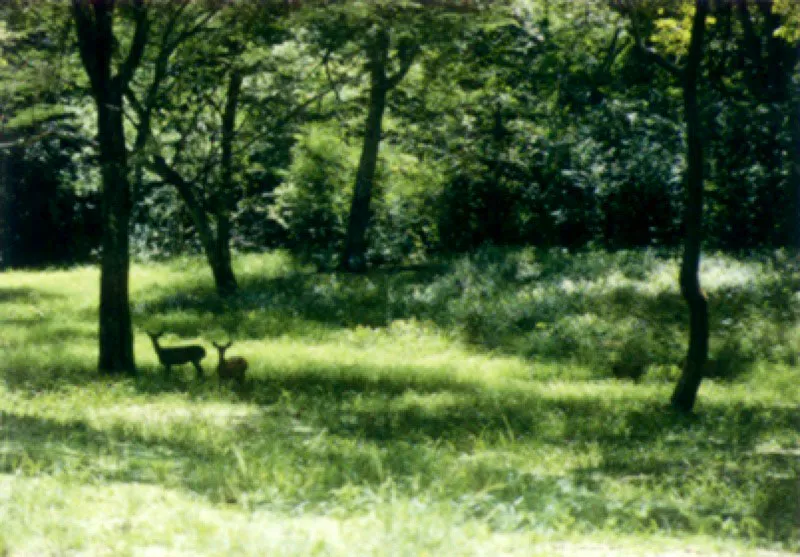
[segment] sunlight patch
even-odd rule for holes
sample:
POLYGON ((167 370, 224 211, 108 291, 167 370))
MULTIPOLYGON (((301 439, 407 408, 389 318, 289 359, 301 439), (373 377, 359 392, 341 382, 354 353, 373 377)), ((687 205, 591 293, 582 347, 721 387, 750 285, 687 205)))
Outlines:
POLYGON ((211 403, 188 406, 178 406, 152 403, 148 404, 118 405, 92 409, 88 419, 100 423, 112 420, 125 421, 146 424, 183 423, 193 424, 201 422, 218 427, 231 426, 236 425, 247 419, 260 415, 260 411, 254 406, 224 404, 220 403, 211 403))

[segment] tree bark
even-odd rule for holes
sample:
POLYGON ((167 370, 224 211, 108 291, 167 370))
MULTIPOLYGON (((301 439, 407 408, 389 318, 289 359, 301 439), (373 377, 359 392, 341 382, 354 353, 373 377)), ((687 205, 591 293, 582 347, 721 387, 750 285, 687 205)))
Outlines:
POLYGON ((362 151, 359 162, 349 216, 345 247, 340 265, 343 270, 354 272, 362 272, 366 270, 366 233, 370 218, 370 206, 376 167, 382 132, 382 123, 389 87, 386 73, 389 51, 389 34, 382 28, 377 35, 369 53, 370 93, 368 114, 366 119, 362 151))
POLYGON ((687 413, 692 411, 703 376, 708 354, 709 323, 707 299, 700 286, 699 269, 702 241, 702 228, 704 185, 704 163, 702 139, 700 133, 700 115, 698 107, 698 79, 702 55, 706 17, 708 10, 707 0, 696 0, 688 57, 684 73, 683 96, 685 117, 687 129, 687 166, 685 224, 686 234, 680 274, 680 289, 690 311, 689 347, 684 369, 672 396, 671 403, 674 409, 687 413))
POLYGON ((101 172, 103 188, 102 207, 103 237, 102 241, 99 340, 99 370, 109 373, 131 373, 135 371, 132 326, 129 305, 129 225, 131 201, 124 137, 121 106, 122 99, 120 94, 98 99, 98 122, 101 172))
POLYGON ((135 373, 132 325, 129 304, 129 224, 131 208, 131 193, 123 117, 123 94, 141 61, 148 34, 148 24, 142 0, 134 2, 137 11, 135 31, 127 57, 121 64, 116 75, 112 75, 112 57, 115 41, 113 30, 114 0, 100 0, 91 3, 83 0, 73 0, 72 5, 82 63, 90 80, 92 93, 97 109, 98 138, 102 185, 102 209, 103 237, 102 242, 99 317, 99 351, 98 368, 103 374, 135 373))
POLYGON ((215 256, 216 266, 214 270, 215 281, 218 292, 225 296, 235 293, 238 288, 237 282, 232 268, 232 261, 230 249, 231 222, 230 217, 235 207, 235 198, 233 190, 233 144, 235 136, 235 128, 236 116, 243 77, 239 70, 234 69, 229 81, 222 123, 222 145, 221 162, 222 178, 216 206, 216 233, 215 256))

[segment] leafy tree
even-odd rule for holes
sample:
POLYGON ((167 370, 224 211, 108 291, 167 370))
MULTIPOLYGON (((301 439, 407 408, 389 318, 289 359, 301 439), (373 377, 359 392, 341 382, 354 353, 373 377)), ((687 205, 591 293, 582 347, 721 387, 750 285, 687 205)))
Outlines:
MULTIPOLYGON (((236 291, 237 285, 232 268, 229 244, 229 201, 234 195, 230 192, 232 173, 232 147, 238 102, 242 81, 241 71, 235 68, 227 74, 219 69, 211 80, 207 74, 202 76, 191 65, 200 61, 195 49, 206 41, 211 41, 211 47, 202 51, 211 58, 202 67, 216 69, 222 61, 219 52, 222 41, 220 22, 213 25, 213 19, 220 16, 216 9, 196 8, 184 0, 172 10, 161 35, 161 41, 146 82, 125 92, 136 115, 136 148, 140 152, 137 179, 138 190, 143 188, 142 172, 145 167, 176 188, 188 209, 213 273, 215 283, 220 294, 226 295, 236 291), (203 111, 210 108, 209 101, 217 91, 220 80, 228 79, 221 119, 223 183, 210 209, 196 193, 191 180, 183 176, 177 164, 186 143, 186 135, 182 136, 180 146, 173 150, 173 163, 169 164, 164 156, 165 150, 159 141, 160 137, 153 137, 154 119, 160 132, 163 128, 162 120, 167 119, 167 130, 177 114, 187 134, 191 133, 203 111), (193 99, 195 105, 194 118, 187 118, 188 99, 193 99), (208 212, 215 214, 215 229, 209 224, 208 212), (209 90, 201 93, 199 89, 202 83, 209 84, 209 90)), ((215 153, 209 153, 209 160, 219 161, 220 157, 215 153)), ((208 173, 213 166, 207 163, 200 172, 208 173)), ((180 128, 181 124, 175 123, 173 129, 180 128)))
POLYGON ((776 170, 767 181, 767 189, 789 189, 785 194, 788 209, 781 220, 786 223, 782 228, 786 230, 781 240, 800 250, 800 172, 795 164, 790 166, 789 177, 785 186, 781 188, 782 178, 780 171, 783 167, 782 146, 782 134, 787 114, 789 119, 788 132, 789 142, 796 147, 800 141, 800 127, 792 88, 792 82, 800 56, 797 45, 781 37, 780 31, 792 13, 787 13, 782 20, 780 9, 775 9, 775 2, 736 0, 735 10, 742 28, 742 40, 737 41, 739 68, 743 75, 742 82, 759 104, 767 110, 768 119, 765 131, 767 139, 758 157, 766 168, 776 170), (755 25, 752 12, 755 8, 758 14, 761 25, 755 25))
POLYGON ((230 6, 222 10, 197 8, 184 1, 185 12, 176 14, 175 22, 166 31, 147 83, 138 84, 139 93, 129 90, 130 102, 135 109, 141 144, 148 146, 142 157, 142 166, 164 183, 175 188, 188 212, 214 276, 217 291, 222 295, 229 295, 238 289, 231 262, 231 244, 234 211, 245 195, 244 179, 248 168, 258 167, 256 151, 266 148, 276 138, 289 143, 284 128, 316 98, 292 99, 296 80, 286 75, 280 64, 289 61, 290 70, 297 70, 300 64, 292 65, 293 53, 283 58, 273 56, 272 46, 289 38, 279 21, 284 13, 280 6, 269 3, 243 12, 230 6))
POLYGON ((365 44, 366 55, 368 59, 369 85, 368 113, 364 129, 364 141, 357 172, 350 211, 345 245, 342 257, 342 268, 352 271, 364 271, 366 267, 366 232, 370 216, 370 203, 381 138, 383 117, 386 105, 386 97, 404 77, 410 67, 416 53, 417 45, 409 39, 398 40, 397 53, 397 68, 392 74, 386 73, 390 58, 391 36, 389 30, 379 21, 369 32, 372 36, 370 41, 365 44))
POLYGON ((366 77, 366 116, 363 126, 361 153, 355 178, 344 245, 339 266, 347 271, 362 272, 367 268, 367 231, 372 215, 371 207, 380 146, 384 131, 384 117, 390 95, 404 79, 419 55, 424 49, 440 42, 452 40, 454 31, 463 26, 463 19, 457 14, 464 9, 461 4, 445 2, 408 2, 390 1, 374 3, 360 0, 327 7, 323 10, 311 4, 307 25, 313 41, 319 46, 322 59, 334 50, 353 52, 349 56, 363 58, 366 77))

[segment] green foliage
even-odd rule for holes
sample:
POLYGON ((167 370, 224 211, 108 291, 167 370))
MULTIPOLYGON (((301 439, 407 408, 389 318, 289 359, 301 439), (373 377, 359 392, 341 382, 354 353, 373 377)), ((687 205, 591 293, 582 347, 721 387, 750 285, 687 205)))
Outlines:
POLYGON ((368 235, 369 245, 367 256, 372 262, 394 264, 425 262, 430 249, 438 246, 439 232, 437 220, 436 203, 443 189, 441 168, 436 164, 402 152, 396 146, 386 143, 383 147, 377 174, 377 198, 373 206, 373 221, 368 235))
MULTIPOLYGON (((241 251, 287 246, 328 266, 341 240, 351 170, 330 169, 342 183, 327 194, 308 192, 298 173, 314 174, 293 144, 310 123, 348 146, 349 169, 362 132, 366 94, 364 42, 378 26, 390 29, 389 74, 399 69, 401 52, 418 51, 407 75, 389 95, 379 180, 368 258, 375 263, 422 261, 431 250, 466 251, 481 245, 604 246, 678 245, 680 236, 684 158, 680 89, 672 77, 634 47, 634 20, 646 46, 676 63, 684 53, 691 6, 678 2, 644 1, 632 12, 619 3, 522 0, 458 11, 451 5, 423 8, 417 2, 349 2, 287 11, 270 3, 247 6, 166 3, 150 5, 151 39, 131 90, 138 100, 153 102, 151 138, 129 158, 134 167, 159 154, 172 164, 207 208, 229 200, 233 246, 241 251), (234 67, 245 75, 236 126, 230 187, 222 187, 220 140, 225 86, 234 67), (166 44, 177 45, 170 58, 159 60, 166 44), (155 92, 148 87, 160 71, 163 86, 155 92), (289 216, 283 198, 297 204, 289 216)), ((793 229, 792 158, 796 133, 792 127, 794 50, 788 41, 797 18, 791 3, 774 2, 774 16, 749 1, 753 37, 747 34, 739 7, 723 4, 709 23, 701 96, 707 152, 707 242, 716 248, 741 249, 787 245, 793 229), (769 47, 752 49, 753 39, 769 47)), ((64 139, 72 169, 60 175, 61 186, 86 192, 98 187, 97 165, 88 141, 94 134, 94 118, 66 4, 15 2, 3 6, 0 88, 5 141, 45 135, 64 139)), ((141 258, 197 251, 196 231, 180 196, 163 192, 161 178, 145 168, 134 199, 135 251, 141 258)), ((124 48, 133 29, 125 16, 115 22, 124 48)), ((135 123, 140 115, 129 100, 126 123, 135 123)), ((48 159, 46 174, 59 174, 55 159, 48 159)), ((132 149, 137 133, 128 125, 128 144, 132 149)), ((92 210, 87 204, 76 215, 92 210)))
POLYGON ((284 183, 274 191, 274 202, 270 208, 270 216, 285 228, 291 249, 322 266, 331 266, 341 250, 346 226, 346 220, 358 156, 358 149, 347 144, 332 126, 310 125, 298 139, 293 150, 292 163, 286 174, 284 183))
MULTIPOLYGON (((339 127, 331 125, 310 124, 298 136, 292 154, 292 164, 285 174, 283 183, 275 190, 269 216, 283 227, 292 251, 323 267, 334 266, 343 244, 359 153, 359 148, 342 138, 339 127)), ((441 190, 438 168, 412 155, 403 153, 388 142, 383 145, 376 180, 373 207, 373 217, 369 234, 368 258, 375 263, 419 262, 437 241, 435 199, 441 190)))

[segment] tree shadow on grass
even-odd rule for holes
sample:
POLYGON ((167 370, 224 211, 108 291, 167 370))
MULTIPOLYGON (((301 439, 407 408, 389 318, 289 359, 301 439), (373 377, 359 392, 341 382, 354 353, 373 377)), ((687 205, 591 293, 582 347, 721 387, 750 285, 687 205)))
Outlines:
POLYGON ((0 304, 14 302, 25 302, 51 299, 64 298, 65 296, 50 292, 46 292, 30 287, 0 287, 0 304))
POLYGON ((79 419, 55 420, 0 411, 0 424, 4 434, 0 441, 3 450, 0 456, 0 470, 6 473, 21 472, 34 475, 67 473, 86 476, 87 480, 138 482, 155 482, 154 471, 158 462, 171 461, 177 466, 186 466, 196 459, 208 459, 213 456, 207 447, 202 447, 195 441, 179 441, 144 437, 120 427, 102 431, 79 419), (126 465, 119 466, 120 461, 126 465))
MULTIPOLYGON (((402 493, 418 481, 451 485, 452 496, 466 500, 475 518, 493 521, 545 515, 554 508, 569 515, 578 527, 599 528, 615 517, 646 529, 650 521, 675 531, 695 532, 719 515, 740 525, 755 517, 774 541, 787 542, 793 538, 792 513, 796 510, 795 487, 800 465, 792 455, 760 453, 759 444, 772 436, 796 432, 799 425, 795 408, 759 405, 705 405, 702 415, 688 418, 656 407, 635 391, 608 401, 601 392, 567 397, 539 390, 495 390, 427 375, 427 370, 402 369, 394 377, 372 377, 370 368, 333 369, 322 367, 252 381, 216 394, 215 399, 259 404, 264 414, 240 423, 220 425, 230 433, 223 441, 211 441, 190 418, 179 429, 146 431, 137 425, 136 413, 100 431, 78 418, 58 421, 9 413, 0 416, 6 447, 0 454, 0 465, 7 471, 56 474, 63 469, 92 481, 146 482, 188 489, 215 499, 231 488, 257 492, 274 472, 264 454, 274 451, 299 474, 316 474, 309 492, 284 485, 283 500, 291 505, 329 502, 335 491, 347 485, 381 486, 389 476, 402 493), (724 496, 707 498, 701 507, 683 508, 681 498, 658 498, 670 490, 705 489, 710 477, 737 493, 755 488, 762 498, 750 508, 728 509, 724 496), (596 462, 565 466, 562 472, 532 473, 525 459, 530 449, 565 455, 568 463, 582 453, 596 453, 596 462), (242 446, 252 475, 242 476, 231 447, 242 446), (603 493, 608 486, 627 485, 637 493, 620 502, 615 493, 603 493), (292 433, 298 424, 305 433, 292 433)), ((219 388, 214 381, 202 383, 146 374, 127 383, 137 392, 153 393, 155 402, 164 391, 184 392, 200 404, 219 388)))

